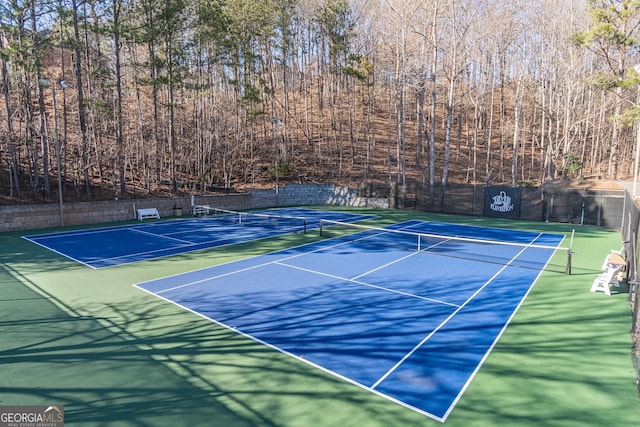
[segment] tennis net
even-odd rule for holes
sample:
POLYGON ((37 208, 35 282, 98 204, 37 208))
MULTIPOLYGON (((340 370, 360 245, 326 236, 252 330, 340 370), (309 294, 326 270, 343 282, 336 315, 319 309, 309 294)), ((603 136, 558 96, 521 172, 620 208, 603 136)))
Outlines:
POLYGON ((339 241, 351 242, 364 248, 385 248, 414 251, 443 256, 518 267, 561 272, 567 274, 571 274, 571 248, 540 244, 515 242, 433 234, 390 228, 380 228, 363 225, 322 219, 320 223, 320 235, 329 238, 335 238, 339 241))
POLYGON ((262 212, 242 212, 212 207, 205 205, 194 205, 192 208, 192 215, 200 217, 212 218, 217 221, 230 224, 260 227, 264 228, 288 230, 293 231, 301 231, 306 234, 307 230, 307 221, 305 217, 301 217, 271 214, 262 212))

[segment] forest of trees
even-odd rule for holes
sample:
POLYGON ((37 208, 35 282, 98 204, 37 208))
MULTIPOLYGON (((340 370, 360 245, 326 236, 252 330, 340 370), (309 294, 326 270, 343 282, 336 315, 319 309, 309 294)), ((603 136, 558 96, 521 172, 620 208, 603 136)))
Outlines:
POLYGON ((55 198, 61 188, 65 196, 78 199, 149 194, 175 194, 198 188, 257 188, 289 182, 330 182, 353 185, 366 181, 406 184, 409 180, 443 188, 450 183, 536 185, 559 178, 596 179, 634 178, 637 168, 637 106, 640 102, 638 79, 640 6, 637 0, 43 0, 1 0, 0 5, 0 46, 2 101, 0 108, 0 200, 4 203, 55 198))

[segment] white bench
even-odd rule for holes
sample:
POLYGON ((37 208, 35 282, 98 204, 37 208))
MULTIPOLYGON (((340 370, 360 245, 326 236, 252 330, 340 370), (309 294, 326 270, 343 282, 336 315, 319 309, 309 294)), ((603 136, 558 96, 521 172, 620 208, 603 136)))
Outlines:
POLYGON ((145 219, 160 219, 159 211, 155 208, 146 208, 144 209, 137 209, 137 218, 141 221, 145 219))
POLYGON ((205 205, 193 205, 192 208, 192 215, 195 216, 205 215, 209 213, 210 207, 211 206, 205 205))
POLYGON ((624 258, 621 255, 622 251, 616 251, 612 250, 610 254, 607 255, 603 263, 602 268, 605 272, 600 273, 594 281, 590 290, 592 292, 603 292, 607 295, 611 295, 610 285, 619 286, 620 278, 618 277, 625 268, 626 267, 624 258))

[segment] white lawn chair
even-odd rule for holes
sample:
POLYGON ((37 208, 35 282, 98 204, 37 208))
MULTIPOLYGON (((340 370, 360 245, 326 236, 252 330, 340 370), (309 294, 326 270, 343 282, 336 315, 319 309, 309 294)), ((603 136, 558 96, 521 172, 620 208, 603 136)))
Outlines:
POLYGON ((601 269, 606 270, 599 275, 594 281, 590 290, 592 292, 602 291, 607 295, 611 295, 611 290, 610 285, 619 286, 619 281, 618 276, 625 267, 625 264, 619 263, 620 257, 620 251, 612 251, 605 259, 601 269), (617 262, 610 262, 615 258, 614 255, 618 256, 617 262))
POLYGON ((623 250, 611 250, 609 254, 606 257, 601 268, 606 271, 613 268, 617 268, 621 264, 625 264, 623 250))

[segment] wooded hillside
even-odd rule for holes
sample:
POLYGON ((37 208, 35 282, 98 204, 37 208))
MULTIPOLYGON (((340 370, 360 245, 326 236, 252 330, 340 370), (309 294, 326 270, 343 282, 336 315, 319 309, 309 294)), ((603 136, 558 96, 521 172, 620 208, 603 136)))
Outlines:
POLYGON ((589 179, 634 177, 637 147, 636 106, 640 100, 636 59, 639 17, 637 2, 607 0, 580 2, 568 0, 401 0, 397 1, 339 0, 13 0, 0 4, 2 96, 0 111, 0 199, 4 203, 57 198, 59 182, 65 198, 87 199, 183 193, 197 188, 224 189, 262 188, 290 182, 330 182, 352 185, 365 181, 406 183, 412 180, 438 187, 457 182, 482 184, 534 185, 563 176, 589 179))

